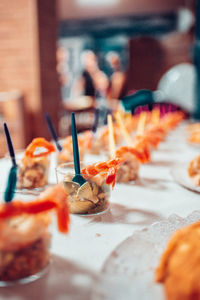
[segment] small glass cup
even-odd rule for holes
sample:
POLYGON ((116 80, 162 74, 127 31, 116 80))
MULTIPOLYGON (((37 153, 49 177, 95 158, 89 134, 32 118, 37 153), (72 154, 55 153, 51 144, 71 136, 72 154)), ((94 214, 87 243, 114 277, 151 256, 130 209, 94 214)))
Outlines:
MULTIPOLYGON (((50 262, 50 245, 51 235, 49 229, 51 221, 50 213, 46 213, 46 212, 32 215, 23 213, 17 216, 9 217, 5 219, 0 219, 0 225, 1 227, 0 234, 0 286, 3 287, 18 284, 25 284, 34 281, 39 278, 48 271, 48 269, 50 262)), ((14 199, 11 201, 19 200, 25 202, 34 200, 37 196, 36 194, 28 191, 16 191, 14 199)), ((4 195, 2 191, 0 195, 2 203, 4 195)))
POLYGON ((48 156, 41 156, 43 157, 28 158, 24 158, 19 162, 18 163, 18 180, 17 185, 18 189, 36 189, 45 187, 48 183, 50 161, 48 156))
MULTIPOLYGON (((86 183, 80 186, 78 183, 72 181, 72 179, 75 175, 74 170, 74 162, 61 164, 56 167, 56 177, 58 183, 62 182, 68 195, 68 201, 71 214, 88 215, 94 215, 99 214, 106 211, 109 207, 110 187, 105 183, 106 179, 106 172, 101 172, 94 176, 89 176, 85 174, 81 174, 87 181, 86 183)), ((88 166, 81 162, 80 167, 82 169, 88 166)))
MULTIPOLYGON (((57 152, 56 159, 57 165, 64 163, 67 163, 72 161, 73 159, 73 150, 71 149, 67 149, 63 148, 60 152, 57 152)), ((80 160, 83 160, 84 156, 83 150, 80 151, 80 148, 79 151, 80 160)))
MULTIPOLYGON (((56 152, 56 164, 59 165, 59 164, 71 162, 73 159, 73 151, 72 142, 71 144, 66 146, 66 138, 62 138, 64 139, 59 139, 59 141, 58 141, 62 148, 62 150, 56 152)), ((84 154, 84 150, 83 148, 79 146, 79 156, 81 161, 83 160, 84 154)))
MULTIPOLYGON (((16 162, 18 166, 17 179, 17 188, 21 190, 25 189, 32 190, 37 189, 35 190, 41 191, 48 185, 49 175, 50 162, 50 158, 48 156, 34 157, 32 158, 28 157, 24 157, 24 152, 20 151, 19 153, 17 150, 16 155, 16 162)), ((5 158, 11 162, 11 158, 8 153, 7 155, 6 153, 5 158)))

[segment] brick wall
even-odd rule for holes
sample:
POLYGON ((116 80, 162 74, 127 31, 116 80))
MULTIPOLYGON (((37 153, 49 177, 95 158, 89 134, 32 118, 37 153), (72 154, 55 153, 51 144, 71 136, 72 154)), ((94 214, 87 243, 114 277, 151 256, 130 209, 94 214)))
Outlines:
POLYGON ((56 55, 55 51, 56 43, 56 29, 55 0, 41 0, 21 0, 13 1, 1 0, 0 5, 0 91, 9 91, 15 89, 22 91, 25 97, 25 105, 27 120, 26 133, 26 143, 35 136, 41 135, 46 136, 48 135, 46 127, 43 120, 43 114, 49 104, 49 111, 52 115, 54 120, 57 120, 57 116, 59 101, 59 89, 56 71, 56 55))

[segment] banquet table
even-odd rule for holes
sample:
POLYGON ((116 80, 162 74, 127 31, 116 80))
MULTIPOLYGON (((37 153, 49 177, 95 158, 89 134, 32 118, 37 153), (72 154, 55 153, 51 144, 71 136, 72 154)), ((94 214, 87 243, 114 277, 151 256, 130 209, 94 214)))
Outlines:
MULTIPOLYGON (((29 284, 0 288, 0 300, 7 299, 13 300, 36 299, 48 300, 53 299, 60 300, 65 299, 84 300, 93 299, 95 283, 98 281, 98 277, 108 257, 118 245, 130 236, 136 231, 148 226, 153 223, 167 218, 172 214, 176 214, 182 217, 185 217, 192 212, 199 209, 199 194, 186 189, 175 182, 171 174, 171 169, 176 167, 177 162, 185 164, 195 157, 199 152, 200 148, 188 145, 185 127, 187 125, 183 122, 178 128, 171 132, 165 141, 160 144, 158 149, 153 151, 151 162, 140 167, 140 177, 136 182, 129 184, 117 184, 111 193, 110 204, 109 209, 104 213, 91 216, 85 216, 71 215, 71 224, 69 234, 63 235, 58 233, 55 220, 53 221, 52 230, 52 261, 48 271, 42 278, 29 284)), ((0 167, 1 173, 0 184, 3 190, 6 183, 10 163, 8 159, 2 159, 0 162, 0 167)), ((55 168, 55 157, 52 158, 50 181, 52 183, 56 183, 55 168)), ((85 160, 89 161, 94 160, 94 157, 88 155, 85 160)))

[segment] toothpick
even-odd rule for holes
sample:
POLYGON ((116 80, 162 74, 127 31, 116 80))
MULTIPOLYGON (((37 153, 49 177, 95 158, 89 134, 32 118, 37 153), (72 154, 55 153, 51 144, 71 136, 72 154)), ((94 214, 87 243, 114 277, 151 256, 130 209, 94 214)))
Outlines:
POLYGON ((111 158, 114 158, 115 156, 115 143, 114 132, 112 118, 111 114, 108 114, 107 117, 108 128, 109 136, 109 150, 111 158))
POLYGON ((145 127, 147 116, 147 112, 144 112, 144 111, 140 113, 138 124, 137 129, 136 135, 138 136, 139 135, 143 135, 144 133, 145 127))
POLYGON ((159 123, 160 119, 160 109, 156 108, 155 107, 152 111, 152 113, 151 120, 152 124, 157 125, 159 123))
POLYGON ((117 122, 119 126, 124 139, 129 147, 130 146, 132 145, 132 140, 129 133, 128 132, 123 122, 121 114, 118 110, 115 115, 117 122))

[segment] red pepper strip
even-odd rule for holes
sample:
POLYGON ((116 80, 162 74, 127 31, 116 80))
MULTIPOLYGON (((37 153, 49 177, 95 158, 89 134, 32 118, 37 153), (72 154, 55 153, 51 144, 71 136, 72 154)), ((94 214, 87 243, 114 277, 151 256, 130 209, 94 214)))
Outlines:
POLYGON ((113 189, 115 185, 116 172, 117 172, 116 168, 113 167, 109 169, 108 174, 106 178, 106 184, 108 184, 108 185, 112 184, 113 189))
POLYGON ((16 201, 12 202, 1 204, 0 209, 0 218, 6 218, 19 215, 22 213, 23 209, 24 203, 23 203, 20 201, 16 201))
POLYGON ((35 138, 28 146, 25 152, 25 156, 28 157, 38 157, 45 156, 51 153, 56 151, 55 147, 45 139, 43 138, 35 138), (47 151, 36 154, 34 154, 34 152, 38 147, 42 147, 46 149, 47 149, 47 151))
POLYGON ((6 218, 16 216, 24 213, 31 214, 36 214, 53 209, 53 208, 57 208, 57 204, 51 200, 39 201, 32 202, 26 203, 16 200, 10 203, 2 204, 0 210, 0 218, 6 218))

